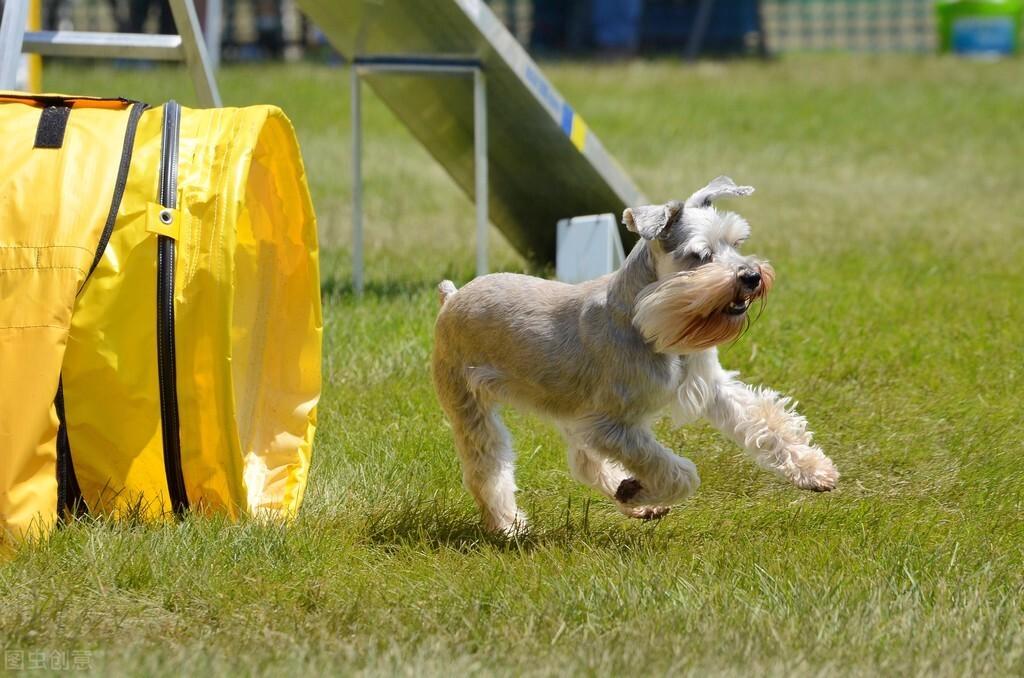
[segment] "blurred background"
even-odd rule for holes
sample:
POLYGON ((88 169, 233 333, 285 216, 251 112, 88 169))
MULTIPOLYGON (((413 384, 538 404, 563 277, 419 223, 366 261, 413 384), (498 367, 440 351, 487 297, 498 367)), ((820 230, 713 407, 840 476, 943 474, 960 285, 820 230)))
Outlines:
MULTIPOLYGON (((794 51, 845 51, 926 52, 935 50, 939 43, 934 0, 630 0, 492 0, 488 2, 522 44, 538 55, 594 56, 612 59, 643 55, 719 56, 764 55, 794 51)), ((274 59, 331 58, 331 52, 319 31, 298 10, 292 0, 213 0, 223 13, 221 42, 222 58, 227 61, 274 59)), ((42 0, 44 30, 67 30, 173 32, 173 23, 166 0, 42 0)), ((209 0, 196 0, 200 18, 206 23, 209 0)))

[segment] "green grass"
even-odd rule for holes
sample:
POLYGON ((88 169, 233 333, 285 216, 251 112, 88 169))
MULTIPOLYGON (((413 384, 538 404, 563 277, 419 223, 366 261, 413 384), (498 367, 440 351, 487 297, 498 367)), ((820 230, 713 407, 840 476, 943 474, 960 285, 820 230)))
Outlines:
MULTIPOLYGON (((726 366, 794 396, 843 474, 839 490, 826 496, 801 492, 758 470, 708 427, 658 428, 664 442, 695 460, 704 480, 698 495, 656 525, 629 521, 567 477, 559 438, 547 424, 514 413, 508 416, 520 456, 521 503, 533 519, 531 535, 511 544, 487 537, 461 484, 450 435, 433 395, 427 369, 437 280, 446 275, 465 282, 472 270, 473 206, 370 96, 366 161, 369 294, 358 302, 348 292, 348 107, 344 72, 310 66, 227 69, 221 80, 228 103, 280 103, 299 128, 323 232, 325 301, 324 393, 313 473, 302 516, 289 527, 192 518, 179 525, 73 525, 0 566, 0 649, 7 652, 86 651, 93 672, 154 675, 328 672, 346 674, 768 674, 1003 675, 1024 673, 1024 371, 1023 248, 1024 86, 1018 62, 983 64, 932 58, 835 57, 684 67, 674 63, 548 65, 553 80, 650 197, 679 199, 721 172, 758 187, 757 195, 736 205, 755 227, 748 249, 770 258, 780 274, 776 292, 760 322, 722 357, 726 366)), ((65 69, 49 71, 47 89, 192 100, 180 73, 65 69)), ((499 240, 492 260, 500 268, 521 269, 522 261, 499 240)))

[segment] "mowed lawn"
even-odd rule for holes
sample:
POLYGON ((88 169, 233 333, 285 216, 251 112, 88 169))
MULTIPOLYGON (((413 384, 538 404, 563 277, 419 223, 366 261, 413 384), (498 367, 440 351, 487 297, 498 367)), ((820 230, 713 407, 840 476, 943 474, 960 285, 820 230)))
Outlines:
MULTIPOLYGON (((529 535, 510 543, 485 535, 462 484, 449 430, 433 396, 428 369, 438 279, 469 280, 473 265, 473 206, 372 96, 367 97, 366 187, 369 289, 363 301, 351 296, 347 245, 350 220, 347 73, 313 66, 227 68, 220 79, 228 103, 279 103, 296 122, 324 235, 324 390, 313 472, 301 518, 286 527, 197 518, 166 525, 77 524, 0 564, 0 650, 26 658, 40 651, 81 652, 96 674, 715 675, 1019 675, 1024 672, 1024 152, 1024 81, 1019 60, 993 64, 930 58, 829 56, 725 63, 546 64, 548 74, 652 200, 679 199, 723 172, 758 189, 753 197, 728 204, 749 218, 755 233, 746 248, 773 261, 778 285, 761 319, 721 357, 748 380, 792 394, 843 475, 831 494, 804 493, 761 471, 709 427, 657 427, 663 442, 696 461, 704 482, 696 496, 657 524, 630 521, 567 476, 562 442, 549 424, 514 413, 508 415, 519 455, 520 501, 533 522, 529 535)), ((179 71, 64 68, 48 71, 46 89, 192 102, 189 84, 179 71)), ((495 234, 494 267, 522 271, 524 263, 495 234)))

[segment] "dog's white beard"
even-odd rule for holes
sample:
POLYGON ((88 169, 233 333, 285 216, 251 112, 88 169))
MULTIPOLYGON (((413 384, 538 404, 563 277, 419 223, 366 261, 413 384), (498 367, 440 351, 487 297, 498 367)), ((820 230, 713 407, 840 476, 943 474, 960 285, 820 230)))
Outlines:
MULTIPOLYGON (((738 337, 744 329, 746 315, 729 315, 723 311, 741 296, 737 288, 736 273, 729 267, 713 262, 648 285, 638 296, 633 323, 658 352, 682 354, 692 353, 728 342, 738 337)), ((749 302, 761 297, 770 289, 775 274, 769 265, 763 264, 761 268, 762 283, 758 289, 746 297, 749 302)))

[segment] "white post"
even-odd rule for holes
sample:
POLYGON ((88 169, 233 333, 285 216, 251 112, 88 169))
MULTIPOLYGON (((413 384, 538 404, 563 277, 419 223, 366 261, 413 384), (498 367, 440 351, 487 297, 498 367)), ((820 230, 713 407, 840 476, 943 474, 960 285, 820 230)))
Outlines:
POLYGON ((7 0, 4 6, 2 22, 0 26, 0 89, 11 90, 15 89, 23 42, 26 29, 28 13, 28 0, 7 0))
POLYGON ((362 218, 362 176, 361 172, 362 146, 361 111, 361 86, 357 65, 353 62, 350 66, 352 146, 352 225, 353 229, 352 247, 353 286, 357 296, 362 296, 364 289, 363 229, 362 218))
POLYGON ((486 87, 484 71, 479 67, 474 70, 474 158, 475 180, 476 218, 477 223, 476 262, 477 276, 488 274, 488 219, 489 215, 488 184, 488 149, 486 87))

